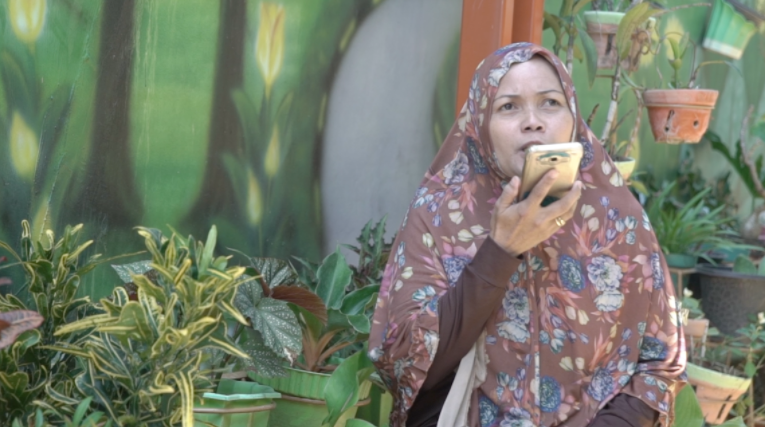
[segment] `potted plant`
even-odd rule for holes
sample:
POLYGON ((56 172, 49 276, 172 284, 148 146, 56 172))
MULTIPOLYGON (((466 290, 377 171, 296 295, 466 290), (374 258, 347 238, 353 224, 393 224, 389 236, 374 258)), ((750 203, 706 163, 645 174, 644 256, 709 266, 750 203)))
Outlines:
POLYGON ((158 230, 139 227, 138 232, 144 239, 147 251, 151 256, 150 270, 142 274, 130 274, 137 296, 132 300, 124 286, 116 286, 110 298, 103 298, 97 306, 98 312, 60 327, 54 332, 57 337, 86 331, 80 339, 69 343, 58 343, 48 347, 61 353, 76 356, 84 367, 75 380, 77 391, 84 396, 98 396, 92 404, 120 425, 181 425, 190 427, 194 426, 194 402, 203 399, 204 392, 213 391, 213 370, 204 364, 219 352, 246 359, 248 355, 240 350, 227 333, 226 316, 245 325, 247 321, 232 304, 246 268, 228 266, 228 257, 213 257, 217 231, 212 227, 205 244, 198 243, 191 237, 185 239, 174 233, 167 238, 158 230))
POLYGON ((733 59, 739 59, 751 37, 762 24, 765 19, 758 11, 736 0, 715 0, 707 27, 702 46, 707 49, 729 57, 733 59))
POLYGON ((651 15, 658 14, 658 10, 653 8, 647 3, 643 6, 639 6, 643 2, 633 2, 618 0, 593 0, 592 5, 592 10, 584 12, 584 17, 587 27, 587 32, 592 40, 597 52, 597 69, 612 69, 620 58, 620 66, 623 70, 636 71, 640 54, 650 45, 651 33, 655 29, 656 20, 650 16, 643 16, 649 10, 651 15), (627 42, 624 37, 630 40, 629 52, 624 56, 620 55, 619 47, 627 42))
POLYGON ((674 73, 668 89, 649 89, 642 92, 643 103, 647 108, 653 134, 656 142, 669 144, 690 143, 698 143, 708 128, 710 117, 718 96, 718 91, 710 89, 701 89, 696 86, 696 80, 699 70, 704 66, 717 63, 726 63, 733 66, 725 61, 706 61, 696 65, 696 48, 689 50, 693 50, 692 72, 686 83, 681 79, 680 74, 684 58, 693 43, 687 35, 668 34, 663 38, 670 46, 668 61, 674 73))
MULTIPOLYGON (((358 402, 368 397, 371 385, 368 378, 374 369, 365 352, 358 348, 349 355, 342 353, 366 341, 370 328, 369 311, 376 300, 379 285, 369 285, 356 289, 351 285, 352 272, 344 257, 338 250, 326 257, 320 266, 305 262, 306 271, 304 284, 319 298, 317 306, 306 308, 307 304, 289 303, 301 321, 303 346, 302 353, 294 363, 299 368, 286 368, 288 376, 270 378, 255 372, 250 372, 250 377, 259 382, 270 386, 282 394, 282 400, 272 415, 272 426, 305 426, 326 424, 342 427, 346 420, 355 416, 358 402), (348 355, 343 361, 338 355, 348 355)), ((298 277, 293 269, 290 273, 290 282, 298 277)), ((255 263, 262 262, 254 259, 255 263)))
POLYGON ((0 246, 15 262, 2 268, 22 267, 24 274, 24 292, 17 296, 11 293, 0 296, 0 343, 0 373, 0 425, 10 425, 20 420, 26 420, 38 410, 55 411, 64 417, 72 417, 80 401, 70 394, 77 384, 78 364, 76 356, 59 352, 53 345, 66 345, 85 338, 88 334, 81 332, 54 336, 54 330, 83 318, 94 308, 89 298, 77 296, 80 281, 102 261, 98 254, 85 257, 85 251, 92 245, 92 241, 80 242, 83 225, 67 226, 62 234, 58 235, 51 230, 46 230, 35 240, 28 220, 21 223, 20 251, 16 251, 7 242, 0 242, 0 246))
POLYGON ((674 180, 649 201, 646 212, 667 261, 671 267, 684 268, 694 267, 698 258, 703 258, 710 263, 714 263, 708 252, 711 248, 722 249, 749 247, 734 241, 738 234, 734 231, 724 226, 733 220, 721 216, 725 205, 710 210, 706 205, 704 199, 712 188, 706 188, 686 202, 674 204, 670 198, 671 192, 677 186, 674 180))
MULTIPOLYGON (((694 387, 706 421, 712 424, 719 424, 725 421, 734 405, 738 403, 745 393, 750 392, 744 404, 751 408, 753 404, 753 397, 751 391, 752 379, 764 362, 763 351, 765 347, 765 336, 762 325, 755 323, 749 325, 736 331, 736 335, 726 336, 722 342, 709 349, 703 357, 695 352, 690 353, 687 371, 689 381, 694 387)), ((744 411, 739 410, 739 415, 744 411)))
POLYGON ((697 268, 700 278, 702 297, 702 308, 710 320, 711 324, 717 327, 722 333, 732 334, 749 323, 749 318, 765 310, 765 262, 760 262, 760 268, 756 268, 747 255, 738 255, 733 268, 703 264, 697 268))
POLYGON ((765 178, 761 169, 763 162, 763 153, 753 159, 753 147, 763 143, 765 136, 765 120, 760 120, 750 128, 749 123, 754 108, 752 105, 742 121, 739 140, 734 144, 735 151, 730 150, 718 135, 710 130, 703 137, 709 141, 713 149, 723 155, 744 184, 752 200, 752 213, 744 223, 741 230, 742 235, 751 242, 759 242, 762 246, 765 228, 765 207, 762 203, 765 198, 765 189, 763 185, 765 178), (755 140, 749 147, 750 135, 755 140))
POLYGON ((705 316, 701 309, 699 300, 692 297, 692 293, 687 289, 684 289, 681 312, 684 327, 683 329, 686 339, 686 343, 690 353, 699 349, 701 358, 705 355, 707 337, 709 333, 709 321, 705 316))

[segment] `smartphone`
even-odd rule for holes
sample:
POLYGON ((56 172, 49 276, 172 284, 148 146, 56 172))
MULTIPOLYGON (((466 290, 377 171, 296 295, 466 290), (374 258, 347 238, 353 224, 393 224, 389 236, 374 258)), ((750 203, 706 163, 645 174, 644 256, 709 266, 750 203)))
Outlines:
POLYGON ((583 154, 583 145, 578 142, 569 142, 565 143, 530 146, 527 150, 521 181, 520 201, 525 199, 545 174, 552 169, 557 169, 559 174, 546 197, 542 202, 542 206, 546 206, 563 197, 572 187, 577 178, 580 164, 583 154))

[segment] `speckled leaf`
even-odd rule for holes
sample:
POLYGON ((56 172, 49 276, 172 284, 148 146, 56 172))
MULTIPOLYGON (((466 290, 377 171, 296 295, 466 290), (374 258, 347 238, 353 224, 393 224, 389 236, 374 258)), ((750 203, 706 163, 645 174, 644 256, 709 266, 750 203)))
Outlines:
POLYGON ((274 258, 251 258, 251 266, 262 276, 261 280, 265 281, 269 288, 273 288, 277 286, 294 284, 298 282, 298 276, 290 264, 285 260, 274 258))
POLYGON ((116 271, 120 278, 124 283, 129 283, 134 282, 130 274, 138 275, 143 274, 151 270, 151 266, 150 268, 151 261, 149 260, 119 265, 112 265, 112 268, 116 271))
POLYGON ((239 286, 234 300, 234 304, 239 311, 247 318, 251 320, 255 318, 255 309, 263 296, 263 290, 260 283, 258 283, 256 279, 252 279, 246 281, 239 286))
POLYGON ((273 351, 282 356, 292 360, 302 351, 302 334, 296 316, 288 306, 286 302, 277 300, 270 298, 263 298, 258 305, 255 311, 255 315, 252 319, 254 329, 261 333, 265 344, 273 351))
POLYGON ((249 328, 244 330, 243 339, 239 346, 252 358, 246 363, 260 375, 267 377, 283 376, 287 374, 282 365, 282 359, 265 345, 260 333, 249 328))

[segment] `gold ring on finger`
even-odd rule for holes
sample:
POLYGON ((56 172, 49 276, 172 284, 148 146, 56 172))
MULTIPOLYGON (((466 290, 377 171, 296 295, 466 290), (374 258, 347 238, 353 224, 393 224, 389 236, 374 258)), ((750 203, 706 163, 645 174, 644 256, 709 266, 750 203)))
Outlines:
POLYGON ((556 217, 555 219, 555 223, 560 227, 562 227, 564 226, 566 222, 560 217, 556 217))

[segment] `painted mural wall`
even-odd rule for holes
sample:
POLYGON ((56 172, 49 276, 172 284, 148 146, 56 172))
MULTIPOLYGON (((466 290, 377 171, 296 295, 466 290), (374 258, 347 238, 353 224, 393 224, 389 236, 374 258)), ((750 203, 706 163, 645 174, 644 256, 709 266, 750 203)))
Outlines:
MULTIPOLYGON (((60 229, 66 224, 85 223, 86 234, 97 241, 94 250, 108 256, 142 248, 132 228, 141 225, 203 236, 212 224, 218 226, 221 249, 234 248, 251 255, 318 257, 340 243, 351 243, 366 221, 388 215, 389 230, 397 229, 412 194, 434 154, 435 93, 453 91, 456 75, 440 72, 454 56, 459 31, 461 0, 2 0, 0 10, 0 240, 17 242, 22 219, 29 218, 37 236, 47 228, 60 229)), ((109 292, 114 281, 105 267, 83 287, 96 298, 109 292)), ((440 113, 453 116, 452 105, 440 113)))

